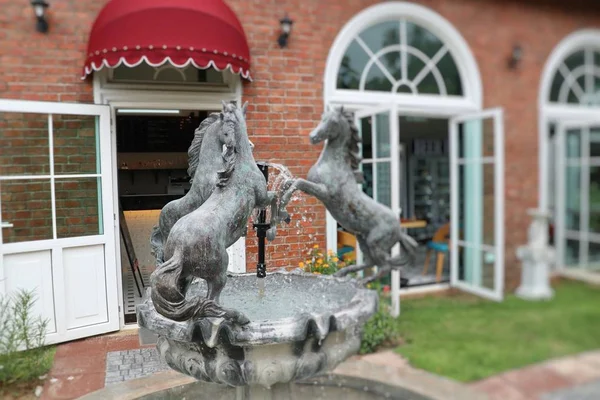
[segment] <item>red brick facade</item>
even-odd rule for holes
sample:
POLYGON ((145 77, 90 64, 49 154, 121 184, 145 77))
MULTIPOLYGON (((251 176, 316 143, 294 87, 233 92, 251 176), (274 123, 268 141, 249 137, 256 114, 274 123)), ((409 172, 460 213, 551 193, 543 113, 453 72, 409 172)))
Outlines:
MULTIPOLYGON (((558 1, 445 0, 420 0, 415 2, 430 8, 444 17, 463 35, 475 56, 482 78, 484 107, 503 107, 505 111, 506 257, 506 277, 509 289, 518 284, 520 272, 515 256, 515 247, 525 242, 529 220, 525 210, 538 204, 538 95, 542 69, 553 48, 567 35, 580 29, 600 27, 600 15, 594 6, 568 2, 567 6, 558 1), (513 47, 517 42, 523 47, 523 60, 516 69, 510 69, 506 64, 513 47)), ((243 97, 250 102, 248 125, 251 137, 256 146, 256 159, 267 159, 287 165, 294 174, 304 176, 320 151, 308 143, 306 136, 320 119, 323 103, 323 75, 329 50, 338 32, 350 18, 377 1, 369 0, 325 1, 315 0, 250 1, 225 0, 238 16, 245 30, 251 50, 253 82, 244 84, 243 97), (275 41, 280 31, 279 22, 285 11, 295 20, 288 48, 280 49, 275 41)), ((51 32, 45 35, 36 32, 33 11, 27 2, 0 1, 0 98, 93 103, 91 79, 80 81, 88 35, 92 24, 104 1, 53 0, 47 14, 51 32)), ((312 234, 319 245, 325 246, 325 210, 313 199, 309 199, 304 211, 313 222, 306 221, 299 236, 295 225, 269 246, 270 266, 296 265, 312 242, 308 236, 312 234)), ((255 263, 254 246, 249 242, 248 264, 250 269, 255 263)))

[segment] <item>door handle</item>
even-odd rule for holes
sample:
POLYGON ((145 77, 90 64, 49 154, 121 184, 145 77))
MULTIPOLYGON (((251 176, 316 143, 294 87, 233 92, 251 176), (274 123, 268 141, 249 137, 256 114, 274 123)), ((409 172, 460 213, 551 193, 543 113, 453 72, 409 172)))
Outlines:
POLYGON ((0 228, 12 228, 14 225, 12 223, 6 222, 1 222, 0 224, 0 228))

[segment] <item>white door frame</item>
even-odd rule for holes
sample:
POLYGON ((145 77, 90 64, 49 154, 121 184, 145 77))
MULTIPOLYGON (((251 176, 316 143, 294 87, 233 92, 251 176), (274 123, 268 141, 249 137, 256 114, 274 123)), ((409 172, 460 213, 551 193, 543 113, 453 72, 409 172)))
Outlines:
POLYGON ((492 300, 502 301, 504 293, 504 253, 505 249, 504 236, 504 143, 503 109, 499 108, 485 110, 475 113, 461 115, 450 120, 450 138, 451 198, 451 246, 450 250, 451 256, 451 286, 461 289, 492 300), (458 221, 459 209, 459 193, 458 168, 460 164, 458 157, 458 124, 471 120, 482 120, 488 118, 494 118, 494 157, 484 157, 474 161, 487 162, 491 162, 494 167, 494 247, 482 243, 478 249, 469 244, 459 240, 459 225, 458 221), (494 289, 492 290, 467 284, 458 279, 458 249, 459 245, 477 250, 486 250, 491 251, 495 254, 494 267, 494 289))
MULTIPOLYGON (((111 125, 110 130, 112 149, 111 157, 112 163, 114 209, 118 211, 118 182, 117 153, 116 110, 120 108, 149 109, 212 109, 217 110, 222 108, 222 101, 237 101, 240 105, 242 98, 242 83, 238 75, 228 77, 231 81, 226 90, 214 91, 201 91, 203 87, 194 87, 190 90, 182 90, 181 86, 176 86, 145 84, 135 84, 123 85, 107 83, 106 70, 102 70, 94 73, 93 81, 94 85, 94 103, 103 104, 110 106, 111 125)), ((115 227, 116 257, 118 269, 118 303, 123 306, 123 285, 121 273, 121 257, 119 223, 118 213, 115 227)), ((124 312, 120 312, 120 328, 125 327, 124 312)), ((138 324, 130 324, 134 327, 138 324)))
MULTIPOLYGON (((432 105, 431 107, 423 107, 423 109, 416 109, 411 105, 404 104, 398 101, 394 101, 389 105, 381 105, 374 107, 369 105, 363 106, 356 104, 348 104, 333 102, 326 105, 325 110, 328 107, 339 107, 344 106, 344 109, 354 112, 358 115, 364 111, 361 110, 367 110, 366 112, 374 110, 395 110, 395 125, 395 130, 399 130, 399 117, 409 116, 437 118, 445 118, 450 119, 457 116, 470 113, 474 113, 480 110, 480 107, 473 105, 456 104, 452 107, 438 108, 432 105)), ((326 215, 326 243, 327 249, 337 250, 337 223, 331 214, 327 210, 326 215)), ((395 163, 398 163, 399 152, 390 154, 398 154, 398 157, 391 157, 396 159, 395 163)), ((399 149, 399 144, 397 144, 395 149, 399 149)), ((396 190, 392 188, 392 194, 396 190)), ((398 133, 398 141, 400 133, 398 133)))
MULTIPOLYGON (((479 107, 472 105, 456 104, 452 107, 437 108, 433 106, 419 110, 395 100, 391 104, 374 107, 370 106, 362 107, 356 104, 345 104, 331 103, 326 106, 338 107, 343 105, 345 109, 355 112, 355 119, 387 111, 390 113, 390 151, 392 174, 391 173, 392 208, 399 218, 400 204, 399 190, 400 180, 400 151, 400 137, 399 116, 414 116, 451 119, 457 117, 473 115, 479 111, 479 107)), ((398 316, 400 312, 400 271, 394 270, 391 277, 392 316, 398 316)), ((330 213, 326 210, 327 248, 337 250, 337 222, 330 213)), ((401 248, 397 244, 392 250, 392 254, 399 254, 401 248)), ((450 286, 446 284, 432 285, 444 289, 450 286)), ((356 249, 357 263, 360 258, 360 250, 356 249)), ((503 263, 504 255, 502 250, 502 254, 498 259, 503 263)), ((501 186, 503 194, 504 188, 503 177, 501 186)), ((451 136, 450 127, 447 135, 451 136)), ((504 228, 502 219, 502 235, 504 228)), ((487 115, 485 113, 477 115, 487 115)))
MULTIPOLYGON (((47 250, 52 250, 52 259, 53 291, 56 326, 56 332, 48 335, 45 342, 49 344, 67 341, 112 331, 119 329, 119 304, 117 300, 118 272, 107 267, 116 264, 116 248, 113 237, 115 224, 113 202, 103 200, 113 198, 113 186, 106 172, 110 164, 111 144, 105 137, 105 133, 110 131, 110 111, 108 107, 98 105, 36 101, 6 100, 0 99, 0 112, 31 113, 48 115, 49 156, 50 170, 48 175, 37 175, 11 176, 6 179, 49 179, 51 183, 53 234, 54 239, 5 244, 0 244, 0 283, 4 279, 3 255, 7 254, 47 250), (96 149, 101 172, 93 174, 62 174, 56 175, 63 179, 71 176, 75 179, 89 177, 101 177, 101 191, 103 234, 70 238, 58 238, 54 221, 56 217, 55 193, 54 154, 53 136, 51 115, 83 115, 99 117, 97 137, 100 146, 96 149), (59 327, 60 322, 66 324, 66 299, 64 295, 64 275, 62 249, 91 245, 104 245, 104 266, 108 322, 69 329, 65 326, 59 327)), ((0 228, 0 240, 2 233, 0 228)))
MULTIPOLYGON (((400 169, 400 135, 397 108, 393 104, 391 105, 363 109, 355 113, 355 120, 357 124, 360 119, 367 117, 372 118, 381 113, 388 113, 389 117, 389 126, 390 156, 383 158, 383 163, 388 157, 390 164, 390 171, 391 209, 400 219, 400 192, 401 188, 400 169)), ((392 270, 391 275, 392 309, 391 314, 395 317, 399 315, 400 311, 400 300, 399 296, 400 284, 400 270, 392 270)), ((357 242, 356 253, 356 261, 358 265, 363 262, 360 248, 357 242)), ((397 243, 392 250, 393 257, 400 254, 400 247, 397 243)), ((373 182, 377 186, 376 177, 376 168, 372 168, 374 177, 373 182)), ((372 129, 372 134, 376 136, 377 126, 376 121, 372 129)), ((372 139, 372 147, 376 153, 377 144, 372 139)), ((382 161, 378 154, 374 154, 378 157, 372 160, 382 161)), ((377 197, 374 187, 373 197, 377 197)), ((328 218, 330 216, 328 211, 328 218)))

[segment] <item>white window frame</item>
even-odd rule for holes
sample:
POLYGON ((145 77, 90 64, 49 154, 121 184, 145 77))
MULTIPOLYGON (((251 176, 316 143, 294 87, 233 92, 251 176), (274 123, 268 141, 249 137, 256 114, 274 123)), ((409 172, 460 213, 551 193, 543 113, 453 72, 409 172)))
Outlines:
POLYGON ((233 73, 227 69, 220 71, 223 77, 224 84, 198 83, 189 83, 183 84, 158 82, 120 82, 112 80, 114 69, 110 68, 102 68, 101 70, 93 72, 94 91, 106 92, 124 90, 145 90, 154 91, 159 90, 167 92, 197 92, 226 93, 237 92, 238 87, 242 83, 239 75, 233 73))
POLYGON ((466 41, 454 27, 440 15, 429 9, 420 5, 406 2, 386 2, 369 7, 352 18, 339 33, 332 46, 327 60, 324 78, 324 96, 326 104, 337 103, 349 106, 354 104, 361 108, 365 108, 396 102, 407 105, 412 104, 415 110, 431 107, 443 109, 452 108, 480 108, 482 100, 482 85, 478 67, 474 57, 466 41), (337 89, 337 76, 340 64, 348 46, 362 31, 371 26, 391 20, 403 20, 417 24, 428 30, 442 40, 450 53, 453 57, 461 78, 463 96, 417 95, 401 93, 375 92, 364 92, 356 90, 337 89))

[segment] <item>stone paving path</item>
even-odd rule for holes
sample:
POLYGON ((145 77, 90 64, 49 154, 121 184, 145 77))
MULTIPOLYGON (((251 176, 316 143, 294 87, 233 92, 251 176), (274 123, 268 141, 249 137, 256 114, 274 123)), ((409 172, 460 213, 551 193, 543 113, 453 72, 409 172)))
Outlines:
MULTIPOLYGON (((75 399, 104 387, 106 378, 106 365, 107 355, 112 352, 117 352, 125 350, 133 350, 141 348, 136 330, 125 330, 115 334, 99 336, 74 341, 59 345, 57 349, 53 366, 49 373, 43 388, 41 399, 48 400, 58 400, 75 399)), ((146 348, 154 348, 153 345, 146 348)))
MULTIPOLYGON (((338 371, 350 374, 357 373, 364 378, 376 368, 368 366, 383 366, 390 382, 410 389, 427 390, 437 398, 447 400, 454 399, 461 400, 486 398, 492 400, 600 400, 600 350, 549 361, 508 372, 466 385, 413 368, 400 356, 390 350, 366 356, 355 356, 340 366, 338 371)), ((118 387, 118 383, 149 375, 169 369, 160 360, 154 346, 141 346, 137 331, 122 331, 116 334, 100 336, 67 343, 58 346, 53 367, 46 380, 41 398, 49 400, 64 399, 74 399, 106 387, 118 387)))
POLYGON ((600 399, 600 350, 552 360, 497 375, 469 385, 473 388, 487 394, 491 400, 583 400, 591 397, 585 397, 586 393, 592 393, 592 399, 600 399))
POLYGON ((144 348, 142 349, 124 350, 120 351, 108 352, 106 358, 106 366, 105 385, 108 385, 120 382, 139 378, 150 375, 154 373, 171 369, 163 362, 155 348, 144 348))

